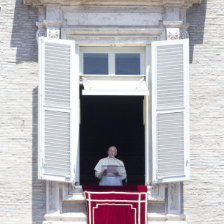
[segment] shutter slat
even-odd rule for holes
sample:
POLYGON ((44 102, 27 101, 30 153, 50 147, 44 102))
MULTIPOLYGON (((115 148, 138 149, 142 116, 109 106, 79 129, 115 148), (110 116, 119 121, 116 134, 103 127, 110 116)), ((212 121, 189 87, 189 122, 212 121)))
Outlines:
POLYGON ((157 160, 164 160, 168 158, 172 158, 171 159, 174 157, 183 157, 183 153, 175 154, 170 151, 169 150, 169 154, 168 152, 167 155, 162 154, 160 155, 160 159, 157 160))
MULTIPOLYGON (((49 120, 47 119, 53 114, 51 113, 56 114, 64 120, 66 120, 65 124, 61 125, 57 123, 57 120, 54 121, 54 125, 55 125, 59 128, 57 129, 53 129, 55 128, 51 126, 51 124, 46 122, 47 128, 52 129, 52 132, 49 133, 46 128, 45 131, 45 151, 47 151, 49 156, 52 155, 54 158, 54 160, 49 160, 46 154, 45 162, 49 165, 48 166, 55 168, 54 167, 54 166, 60 168, 64 170, 65 175, 70 175, 70 157, 68 157, 65 161, 65 159, 59 156, 56 159, 56 155, 54 152, 60 151, 60 149, 61 149, 59 145, 57 145, 57 142, 66 142, 68 143, 63 145, 67 147, 63 149, 65 154, 70 154, 70 125, 67 121, 71 120, 70 119, 70 113, 53 111, 45 111, 45 120, 49 120), (51 146, 55 146, 55 145, 58 146, 54 148, 54 151, 51 150, 51 146)), ((46 172, 49 172, 46 170, 47 168, 46 166, 45 168, 46 172)))
POLYGON ((187 121, 188 105, 186 101, 187 87, 187 80, 186 76, 188 75, 187 69, 188 59, 188 40, 177 40, 173 41, 157 41, 152 43, 152 91, 152 103, 153 107, 152 112, 152 121, 153 129, 152 133, 153 145, 153 170, 154 168, 153 177, 153 182, 168 182, 172 177, 172 180, 182 180, 186 179, 187 175, 185 164, 186 158, 187 142, 187 121))
POLYGON ((65 76, 65 73, 63 73, 63 75, 58 74, 54 73, 56 74, 51 74, 51 77, 50 75, 45 78, 46 83, 53 86, 56 85, 56 88, 58 84, 63 85, 67 85, 70 81, 69 77, 65 76), (53 84, 52 82, 53 80, 53 84))

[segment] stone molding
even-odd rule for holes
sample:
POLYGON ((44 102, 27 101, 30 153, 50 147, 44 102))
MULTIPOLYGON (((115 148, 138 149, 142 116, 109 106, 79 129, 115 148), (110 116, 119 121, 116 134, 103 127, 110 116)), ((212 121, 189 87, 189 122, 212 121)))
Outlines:
POLYGON ((155 6, 176 7, 183 7, 188 8, 192 6, 194 4, 200 4, 202 0, 161 0, 155 1, 151 0, 147 1, 146 0, 138 1, 130 0, 126 0, 120 1, 122 0, 117 0, 111 1, 113 0, 108 1, 100 0, 91 1, 79 0, 81 1, 73 0, 23 0, 24 4, 27 5, 38 6, 42 6, 52 4, 64 5, 75 6, 85 5, 92 6, 96 5, 99 6, 120 6, 124 5, 125 6, 129 5, 138 6, 155 6))
POLYGON ((187 30, 190 24, 186 23, 184 25, 183 21, 163 21, 163 24, 166 30, 166 38, 167 40, 182 39, 189 38, 189 35, 187 30))
POLYGON ((167 28, 166 30, 167 36, 167 40, 174 40, 179 39, 180 35, 180 33, 179 28, 167 28))
POLYGON ((44 20, 43 22, 46 28, 47 32, 47 37, 52 38, 54 38, 59 39, 60 37, 61 26, 62 22, 60 21, 48 21, 44 20))
POLYGON ((48 21, 44 20, 43 22, 36 22, 36 27, 37 25, 38 29, 36 32, 36 39, 37 41, 40 36, 44 36, 46 37, 59 39, 61 36, 61 26, 62 22, 60 21, 48 21))
POLYGON ((76 40, 76 43, 81 46, 125 46, 145 46, 153 41, 159 40, 162 34, 164 29, 159 27, 150 29, 151 28, 133 27, 129 28, 125 27, 87 27, 83 27, 71 28, 67 27, 65 28, 61 28, 61 39, 69 39, 76 40))

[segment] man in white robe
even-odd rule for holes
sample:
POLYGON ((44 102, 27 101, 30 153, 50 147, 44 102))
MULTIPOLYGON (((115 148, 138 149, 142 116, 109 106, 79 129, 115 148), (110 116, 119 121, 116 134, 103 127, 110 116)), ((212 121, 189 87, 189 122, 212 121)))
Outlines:
POLYGON ((122 161, 116 158, 115 158, 117 154, 117 148, 114 146, 110 146, 107 151, 108 157, 101 159, 97 164, 94 169, 95 171, 95 175, 100 181, 99 185, 104 186, 121 186, 122 184, 122 180, 126 179, 126 172, 124 164, 122 161), (105 168, 108 166, 113 166, 118 167, 116 172, 111 176, 107 175, 108 174, 108 170, 105 168))

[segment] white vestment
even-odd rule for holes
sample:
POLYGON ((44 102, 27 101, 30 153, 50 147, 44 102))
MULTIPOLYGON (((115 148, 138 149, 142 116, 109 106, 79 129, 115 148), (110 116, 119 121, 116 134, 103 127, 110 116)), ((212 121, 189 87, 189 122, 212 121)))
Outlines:
POLYGON ((101 180, 99 185, 122 185, 122 180, 126 179, 126 172, 124 164, 121 160, 117 159, 114 157, 112 157, 112 158, 108 156, 108 157, 101 159, 97 164, 94 169, 95 171, 95 176, 101 180), (112 177, 104 176, 103 175, 103 170, 102 168, 103 166, 107 166, 110 165, 122 166, 122 169, 118 169, 118 172, 119 176, 112 177))

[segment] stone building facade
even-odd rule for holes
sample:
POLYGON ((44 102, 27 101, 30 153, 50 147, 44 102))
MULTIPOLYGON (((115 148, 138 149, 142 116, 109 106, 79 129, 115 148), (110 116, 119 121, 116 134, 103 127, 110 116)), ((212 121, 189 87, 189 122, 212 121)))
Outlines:
MULTIPOLYGON (((101 38, 85 38, 89 36, 112 36, 113 45, 119 44, 118 33, 124 36, 123 41, 128 43, 133 37, 137 28, 139 42, 151 40, 157 40, 189 38, 190 42, 190 165, 191 180, 175 183, 166 183, 149 186, 149 210, 148 217, 149 223, 223 223, 224 213, 223 195, 224 191, 223 182, 223 142, 224 118, 222 114, 222 109, 224 104, 223 95, 224 70, 223 61, 224 57, 223 48, 223 13, 224 2, 217 0, 192 1, 188 0, 132 1, 100 1, 96 2, 71 0, 67 1, 45 0, 5 0, 0 3, 0 51, 1 55, 0 72, 1 137, 0 190, 0 222, 5 224, 18 223, 50 223, 54 224, 70 222, 86 224, 85 201, 80 187, 71 188, 71 184, 48 181, 38 179, 38 49, 37 40, 39 36, 47 36, 52 38, 77 39, 81 42, 95 43, 101 38), (81 29, 84 27, 100 25, 100 18, 94 17, 94 13, 105 13, 106 35, 105 30, 81 29), (111 30, 107 27, 119 26, 127 28, 134 24, 134 30, 111 30), (130 20, 130 12, 138 18, 134 21, 130 20), (149 29, 142 29, 142 24, 149 29), (112 18, 107 17, 111 12, 112 18), (122 17, 121 21, 116 19, 122 17)), ((105 38, 104 43, 108 44, 109 40, 105 38)))

